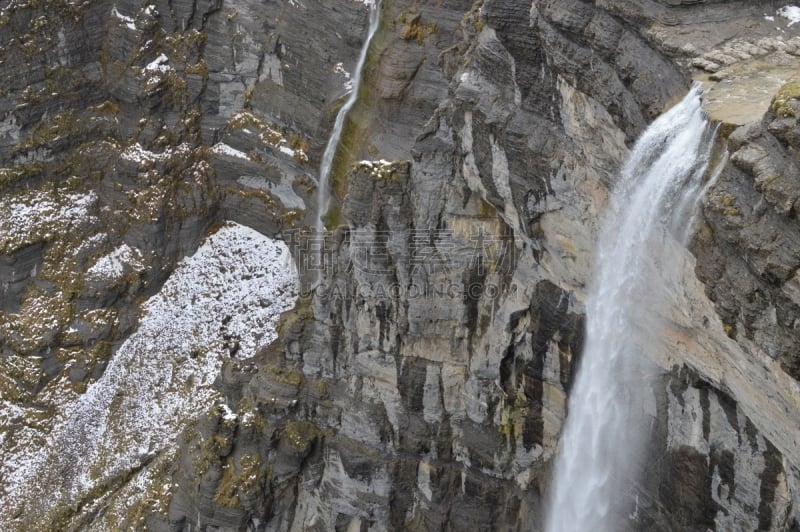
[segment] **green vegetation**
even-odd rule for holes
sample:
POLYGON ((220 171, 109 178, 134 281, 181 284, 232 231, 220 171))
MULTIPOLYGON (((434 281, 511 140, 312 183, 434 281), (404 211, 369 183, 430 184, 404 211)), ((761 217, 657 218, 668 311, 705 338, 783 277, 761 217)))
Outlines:
POLYGON ((426 37, 435 33, 437 27, 436 23, 430 23, 426 24, 422 22, 420 13, 405 13, 400 16, 400 21, 404 26, 400 32, 401 38, 406 41, 414 41, 421 45, 424 43, 426 37))
POLYGON ((320 397, 325 397, 329 394, 330 390, 330 384, 328 380, 324 379, 315 379, 310 382, 310 386, 314 393, 320 397))
POLYGON ((522 391, 517 391, 516 396, 512 399, 508 397, 503 397, 500 408, 501 409, 500 432, 509 440, 517 440, 522 434, 525 420, 528 414, 528 408, 526 398, 522 391))
POLYGON ((298 449, 303 451, 307 450, 310 446, 321 434, 320 429, 312 423, 307 421, 290 421, 285 425, 283 433, 284 438, 289 444, 298 449))
POLYGON ((723 326, 725 332, 727 336, 733 339, 737 338, 736 337, 736 330, 735 325, 734 325, 726 323, 723 326))
MULTIPOLYGON (((395 37, 395 20, 388 21, 383 17, 377 30, 372 40, 362 72, 362 77, 356 104, 351 108, 346 118, 329 177, 329 185, 334 196, 341 200, 345 197, 348 191, 347 173, 357 158, 361 157, 365 149, 373 157, 377 156, 369 141, 369 130, 375 117, 372 111, 378 103, 374 88, 376 84, 380 59, 395 37)), ((332 118, 338 113, 338 108, 331 108, 332 118)), ((384 12, 388 9, 384 4, 384 12)))
POLYGON ((344 221, 341 211, 341 206, 335 203, 336 202, 332 202, 327 211, 323 217, 323 223, 326 229, 333 230, 343 225, 344 221))
POLYGON ((800 82, 793 80, 784 84, 778 91, 773 100, 772 108, 778 117, 782 118, 795 117, 795 111, 789 104, 788 106, 790 100, 796 100, 800 99, 800 82))
POLYGON ((486 23, 481 14, 481 10, 483 6, 484 0, 476 0, 471 7, 470 11, 465 16, 462 22, 462 26, 466 25, 467 28, 471 25, 476 33, 480 33, 484 28, 486 23))
POLYGON ((44 170, 44 163, 37 161, 17 166, 13 168, 0 168, 0 191, 10 186, 23 182, 29 178, 35 177, 41 175, 44 170))
MULTIPOLYGON (((246 130, 256 132, 265 147, 274 148, 286 147, 294 150, 294 159, 300 163, 308 163, 307 153, 310 148, 310 143, 308 139, 294 132, 287 132, 285 128, 267 121, 248 110, 242 110, 233 115, 228 122, 228 128, 234 130, 246 130)), ((250 152, 249 157, 256 162, 262 160, 257 152, 250 152)), ((254 86, 250 86, 245 92, 246 102, 251 97, 254 86)))
MULTIPOLYGON (((158 515, 166 519, 168 515, 169 505, 172 499, 175 486, 171 481, 171 469, 176 459, 175 452, 170 450, 165 453, 161 453, 150 466, 145 474, 149 480, 145 485, 145 489, 141 492, 133 494, 133 502, 129 507, 127 501, 121 504, 112 505, 112 511, 106 514, 111 529, 116 530, 130 529, 143 530, 148 529, 147 520, 149 516, 158 515), (113 526, 116 519, 123 522, 113 526), (119 513, 114 513, 113 509, 123 510, 119 513)), ((130 486, 126 486, 122 491, 124 497, 130 486)))
POLYGON ((198 442, 196 449, 196 457, 193 464, 194 468, 194 472, 197 477, 202 476, 210 470, 212 465, 220 461, 220 456, 232 445, 232 441, 230 437, 217 433, 205 440, 198 442))
POLYGON ((482 198, 479 199, 478 214, 479 218, 483 219, 494 218, 497 216, 497 212, 494 206, 482 198))
POLYGON ((233 129, 249 129, 258 132, 261 139, 264 143, 271 146, 278 146, 284 138, 282 131, 277 127, 272 124, 268 124, 265 120, 249 111, 244 110, 238 112, 232 116, 227 125, 233 129))
POLYGON ((73 111, 69 110, 57 114, 49 120, 41 123, 22 141, 15 146, 12 153, 15 155, 26 153, 42 147, 49 147, 58 140, 67 138, 74 135, 78 135, 83 132, 82 125, 82 121, 76 119, 73 111))
POLYGON ((213 501, 221 506, 232 507, 238 507, 240 503, 240 494, 248 494, 254 492, 264 477, 263 465, 260 457, 255 454, 246 454, 237 460, 229 456, 222 468, 222 476, 217 487, 213 501))
POLYGON ((268 375, 276 382, 293 386, 298 387, 303 383, 303 374, 298 370, 284 366, 279 366, 270 364, 270 365, 265 366, 264 371, 268 375))
POLYGON ((719 205, 724 208, 721 209, 724 215, 729 216, 741 216, 742 212, 739 208, 735 206, 736 202, 732 196, 726 194, 721 197, 719 201, 719 205))
POLYGON ((253 404, 252 399, 248 397, 244 397, 240 402, 237 409, 237 413, 239 421, 239 427, 243 429, 255 429, 260 431, 264 431, 268 425, 267 421, 258 409, 258 407, 253 404))
MULTIPOLYGON (((285 339, 295 338, 301 334, 306 325, 314 321, 313 311, 311 308, 309 298, 298 298, 295 308, 282 314, 278 323, 277 328, 278 338, 285 339)), ((273 345, 277 345, 276 341, 273 345)))
MULTIPOLYGON (((367 142, 367 134, 368 124, 371 119, 369 113, 365 113, 360 105, 371 106, 372 103, 360 100, 349 112, 344 123, 342 131, 331 168, 329 178, 329 186, 334 197, 343 201, 349 189, 349 183, 347 179, 347 174, 354 160, 360 155, 360 151, 367 142)), ((364 95, 364 84, 362 83, 360 94, 364 95)))

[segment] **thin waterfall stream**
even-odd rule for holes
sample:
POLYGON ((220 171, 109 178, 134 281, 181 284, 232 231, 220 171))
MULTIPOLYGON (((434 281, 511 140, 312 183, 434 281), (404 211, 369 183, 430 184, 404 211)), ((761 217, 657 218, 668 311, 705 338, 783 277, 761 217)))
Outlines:
POLYGON ((681 299, 675 296, 680 277, 681 246, 685 245, 699 200, 708 186, 703 182, 710 164, 714 135, 701 108, 700 90, 695 86, 681 102, 653 122, 636 142, 610 198, 609 211, 598 242, 594 278, 587 294, 587 321, 585 345, 568 404, 568 413, 555 466, 546 527, 546 532, 601 531, 623 530, 630 512, 635 512, 632 491, 644 451, 650 421, 645 411, 654 394, 645 374, 643 348, 660 337, 659 323, 665 307, 681 299))
POLYGON ((364 65, 366 61, 371 42, 379 26, 381 4, 380 0, 375 0, 367 3, 369 7, 369 26, 367 35, 360 52, 352 82, 352 89, 347 99, 337 114, 334 125, 323 155, 320 168, 318 186, 318 213, 315 230, 319 233, 325 230, 323 219, 328 210, 330 203, 330 192, 329 179, 336 153, 341 140, 347 115, 358 100, 363 74, 364 65))

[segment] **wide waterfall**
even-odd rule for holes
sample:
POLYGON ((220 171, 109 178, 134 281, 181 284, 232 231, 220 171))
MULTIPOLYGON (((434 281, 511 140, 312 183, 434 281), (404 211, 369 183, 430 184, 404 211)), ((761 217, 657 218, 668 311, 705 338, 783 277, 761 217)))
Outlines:
POLYGON ((318 187, 318 214, 316 222, 316 229, 318 233, 324 230, 323 218, 328 209, 330 201, 329 179, 334 160, 342 135, 346 118, 351 109, 357 101, 363 74, 363 70, 367 57, 370 44, 379 26, 380 18, 380 0, 367 3, 370 8, 368 33, 361 49, 352 82, 352 89, 346 101, 337 114, 332 132, 323 155, 320 168, 318 187))
POLYGON ((709 165, 714 136, 702 111, 699 88, 693 88, 681 102, 656 120, 636 143, 610 199, 609 212, 598 243, 594 278, 587 297, 587 327, 584 351, 570 397, 568 414, 556 463, 546 530, 552 532, 623 530, 630 511, 636 513, 631 493, 636 482, 637 457, 642 455, 648 430, 648 414, 643 411, 653 395, 647 381, 643 351, 659 337, 659 318, 667 304, 674 304, 681 253, 677 248, 688 235, 693 213, 705 187, 703 180, 709 165))

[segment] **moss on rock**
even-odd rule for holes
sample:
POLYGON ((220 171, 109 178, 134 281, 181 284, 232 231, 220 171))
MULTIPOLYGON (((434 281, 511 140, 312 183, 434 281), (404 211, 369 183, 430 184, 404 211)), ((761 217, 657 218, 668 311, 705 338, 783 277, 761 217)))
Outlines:
POLYGON ((265 366, 264 371, 273 380, 280 383, 298 387, 303 383, 303 375, 300 371, 284 366, 279 366, 270 364, 270 365, 265 366))
POLYGON ((800 100, 800 81, 793 80, 784 84, 778 91, 773 99, 772 108, 776 115, 782 118, 795 117, 796 113, 795 109, 789 105, 790 100, 800 100))
POLYGON ((306 451, 311 445, 321 434, 320 428, 308 421, 290 421, 284 426, 283 435, 285 441, 295 448, 302 451, 306 451))

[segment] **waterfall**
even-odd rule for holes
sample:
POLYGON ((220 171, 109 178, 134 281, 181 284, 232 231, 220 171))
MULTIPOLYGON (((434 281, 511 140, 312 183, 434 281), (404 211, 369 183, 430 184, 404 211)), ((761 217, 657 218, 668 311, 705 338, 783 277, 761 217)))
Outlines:
POLYGON ((610 199, 609 212, 598 242, 594 278, 587 296, 587 321, 586 338, 580 366, 570 394, 568 413, 556 462, 546 527, 546 532, 615 531, 625 529, 625 520, 632 509, 632 495, 648 429, 647 405, 653 403, 653 392, 646 379, 643 347, 660 341, 659 318, 669 304, 679 302, 680 249, 685 243, 697 204, 705 189, 703 178, 709 165, 714 136, 701 109, 700 90, 695 86, 682 101, 652 123, 637 142, 621 172, 620 179, 610 199))
POLYGON ((379 26, 380 18, 380 0, 374 0, 365 2, 369 7, 369 27, 367 36, 361 49, 352 83, 352 89, 346 101, 337 114, 332 132, 323 154, 320 168, 318 186, 318 214, 316 222, 316 229, 318 233, 325 229, 323 219, 328 209, 330 201, 329 178, 334 160, 342 135, 347 115, 358 99, 359 92, 363 74, 363 70, 367 57, 370 44, 379 26))

